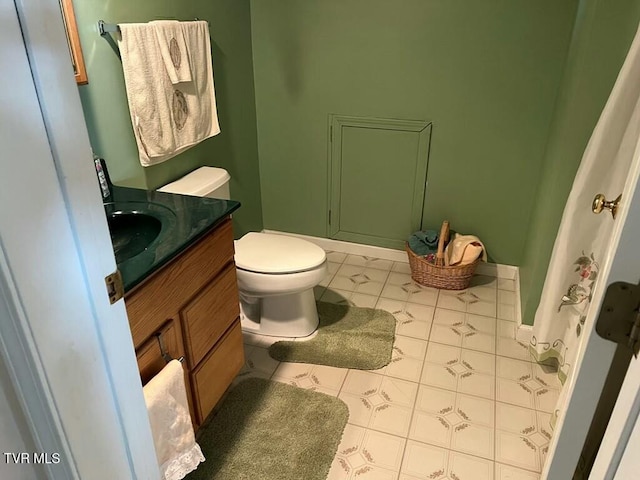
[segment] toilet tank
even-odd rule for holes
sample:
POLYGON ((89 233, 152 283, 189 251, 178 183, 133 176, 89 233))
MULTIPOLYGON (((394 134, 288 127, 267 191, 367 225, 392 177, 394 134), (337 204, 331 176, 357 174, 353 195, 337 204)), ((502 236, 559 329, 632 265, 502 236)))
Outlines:
POLYGON ((185 176, 158 189, 161 192, 203 197, 223 199, 230 199, 230 195, 229 186, 230 176, 227 171, 221 168, 211 167, 200 167, 185 176))

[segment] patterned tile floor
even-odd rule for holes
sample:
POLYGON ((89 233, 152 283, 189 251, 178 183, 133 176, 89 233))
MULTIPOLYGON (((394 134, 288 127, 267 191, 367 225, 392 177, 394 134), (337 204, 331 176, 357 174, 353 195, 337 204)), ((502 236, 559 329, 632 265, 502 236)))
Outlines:
POLYGON ((268 356, 267 346, 278 339, 245 334, 246 364, 238 377, 260 376, 340 397, 349 406, 350 418, 327 480, 365 479, 387 480, 539 480, 551 436, 550 415, 558 395, 560 385, 554 373, 531 361, 526 345, 515 340, 515 320, 516 288, 514 280, 476 275, 470 288, 461 292, 445 291, 421 286, 411 281, 409 264, 328 251, 329 274, 315 291, 316 298, 323 301, 384 309, 392 313, 397 320, 393 359, 389 365, 377 371, 350 370, 324 366, 278 362, 268 356))

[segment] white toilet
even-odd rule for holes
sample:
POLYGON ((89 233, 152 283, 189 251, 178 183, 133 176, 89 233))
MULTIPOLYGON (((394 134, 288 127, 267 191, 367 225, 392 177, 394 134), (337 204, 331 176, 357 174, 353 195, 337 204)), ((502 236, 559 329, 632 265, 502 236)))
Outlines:
MULTIPOLYGON (((240 299, 242 330, 265 335, 287 337, 304 337, 314 332, 319 324, 313 289, 326 275, 326 255, 323 249, 308 241, 288 236, 250 232, 235 242, 235 258, 240 299)), ((213 198, 229 199, 229 175, 226 170, 212 167, 202 167, 158 190, 164 192, 213 198)))

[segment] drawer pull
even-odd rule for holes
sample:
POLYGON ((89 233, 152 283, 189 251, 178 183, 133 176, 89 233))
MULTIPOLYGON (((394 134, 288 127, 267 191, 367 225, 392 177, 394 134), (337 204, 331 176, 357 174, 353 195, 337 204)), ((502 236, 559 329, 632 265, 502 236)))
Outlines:
MULTIPOLYGON (((172 362, 173 358, 167 351, 161 331, 160 333, 159 331, 156 335, 157 340, 159 344, 161 356, 165 361, 167 363, 172 362)), ((181 363, 185 362, 184 361, 184 355, 177 359, 181 363)))

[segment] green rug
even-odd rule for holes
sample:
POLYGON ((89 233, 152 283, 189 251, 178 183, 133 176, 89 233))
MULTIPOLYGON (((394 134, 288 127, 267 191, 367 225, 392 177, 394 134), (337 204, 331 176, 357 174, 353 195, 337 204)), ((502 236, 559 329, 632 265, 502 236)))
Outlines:
POLYGON ((324 394, 258 378, 249 378, 240 383, 228 394, 219 411, 199 433, 197 440, 207 460, 185 478, 191 480, 325 480, 327 476, 348 418, 348 408, 342 400, 324 394))
POLYGON ((318 364, 344 368, 371 370, 382 368, 391 361, 396 321, 392 314, 383 310, 322 302, 317 302, 319 317, 319 327, 315 337, 306 341, 282 341, 274 343, 269 349, 269 355, 278 361, 318 364))

